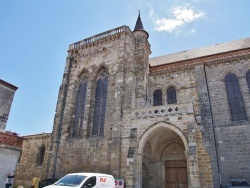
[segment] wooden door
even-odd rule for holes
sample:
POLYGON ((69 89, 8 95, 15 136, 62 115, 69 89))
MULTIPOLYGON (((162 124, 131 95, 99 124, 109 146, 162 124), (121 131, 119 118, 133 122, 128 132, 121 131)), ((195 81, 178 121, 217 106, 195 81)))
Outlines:
POLYGON ((186 161, 182 160, 177 161, 177 160, 173 161, 166 161, 165 164, 165 172, 166 188, 188 188, 187 175, 186 161))

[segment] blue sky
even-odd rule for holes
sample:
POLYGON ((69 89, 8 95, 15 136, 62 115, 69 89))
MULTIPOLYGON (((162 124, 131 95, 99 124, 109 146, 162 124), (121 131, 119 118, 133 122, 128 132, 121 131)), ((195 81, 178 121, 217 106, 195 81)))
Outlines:
POLYGON ((141 18, 145 29, 149 34, 149 40, 152 52, 151 57, 153 57, 215 44, 250 37, 250 13, 249 9, 250 5, 250 0, 132 0, 42 0, 38 1, 30 0, 1 0, 0 5, 0 78, 18 87, 12 105, 6 129, 17 133, 22 136, 27 135, 52 132, 52 130, 58 93, 61 82, 67 54, 68 46, 75 42, 120 26, 127 25, 132 31, 135 25, 139 9, 141 13, 141 18))

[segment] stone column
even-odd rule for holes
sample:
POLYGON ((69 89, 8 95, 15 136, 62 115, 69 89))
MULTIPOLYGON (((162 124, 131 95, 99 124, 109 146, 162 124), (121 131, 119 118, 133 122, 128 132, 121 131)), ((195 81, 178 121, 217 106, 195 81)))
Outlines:
MULTIPOLYGON (((136 148, 137 142, 137 130, 138 129, 134 128, 130 130, 129 145, 127 157, 127 160, 126 183, 127 188, 133 188, 135 185, 135 180, 138 178, 134 176, 136 175, 134 174, 138 174, 137 169, 137 165, 141 165, 142 159, 138 164, 137 161, 140 161, 136 158, 137 154, 137 146, 136 148)), ((137 188, 137 185, 136 186, 137 188)))
POLYGON ((135 171, 130 175, 132 175, 131 178, 133 178, 133 175, 135 177, 134 182, 134 187, 133 185, 125 187, 128 188, 142 188, 142 164, 143 158, 142 154, 137 154, 135 166, 136 166, 136 171, 135 171))
POLYGON ((213 181, 214 187, 217 188, 220 186, 219 177, 219 165, 217 159, 216 140, 213 122, 212 111, 210 101, 209 90, 209 82, 207 78, 206 67, 205 65, 197 65, 195 68, 196 77, 197 83, 198 94, 200 106, 200 110, 201 114, 200 117, 201 119, 198 125, 203 135, 202 137, 203 143, 210 157, 211 161, 211 165, 213 181))
POLYGON ((196 143, 196 131, 194 125, 190 124, 188 126, 188 138, 189 142, 188 144, 189 148, 188 159, 189 177, 190 182, 189 183, 189 188, 200 188, 199 170, 198 161, 198 157, 196 143))

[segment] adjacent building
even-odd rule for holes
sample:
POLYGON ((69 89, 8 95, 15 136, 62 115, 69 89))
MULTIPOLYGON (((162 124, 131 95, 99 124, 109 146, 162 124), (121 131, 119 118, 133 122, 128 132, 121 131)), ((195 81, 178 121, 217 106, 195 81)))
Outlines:
POLYGON ((16 133, 11 133, 13 132, 6 131, 6 126, 8 119, 13 100, 17 87, 5 81, 1 80, 0 81, 0 175, 1 173, 0 180, 0 187, 5 187, 6 180, 8 172, 13 174, 16 169, 16 166, 19 160, 20 154, 21 156, 23 138, 19 137, 16 133))
POLYGON ((13 100, 15 93, 18 88, 15 86, 5 81, 0 79, 0 131, 4 131, 6 127, 7 122, 13 100))

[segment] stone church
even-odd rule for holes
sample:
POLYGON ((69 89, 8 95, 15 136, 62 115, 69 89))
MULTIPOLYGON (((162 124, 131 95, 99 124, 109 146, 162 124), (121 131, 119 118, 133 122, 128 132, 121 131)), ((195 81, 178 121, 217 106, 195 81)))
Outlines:
MULTIPOLYGON (((144 29, 140 15, 139 15, 133 31, 127 26, 122 26, 93 36, 72 44, 69 47, 62 83, 59 91, 52 135, 27 136, 23 148, 23 153, 18 168, 19 172, 24 170, 25 165, 29 164, 29 172, 35 175, 40 168, 40 178, 59 178, 67 173, 76 172, 98 172, 111 174, 116 178, 123 178, 126 182, 127 188, 214 188, 224 187, 231 178, 244 178, 250 181, 250 38, 243 39, 157 57, 149 58, 151 52, 149 40, 149 33, 144 29), (35 157, 28 153, 29 142, 35 142, 36 149, 32 153, 35 157)), ((19 173, 18 179, 26 178, 19 173)))

